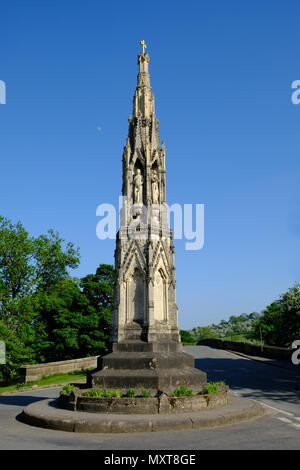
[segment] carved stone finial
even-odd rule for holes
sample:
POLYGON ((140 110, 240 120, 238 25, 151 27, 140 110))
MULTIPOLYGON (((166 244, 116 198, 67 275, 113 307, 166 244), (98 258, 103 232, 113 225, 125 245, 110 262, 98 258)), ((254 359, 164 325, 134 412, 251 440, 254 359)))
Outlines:
POLYGON ((144 40, 142 40, 143 41, 140 41, 141 46, 142 44, 142 53, 144 54, 145 47, 146 49, 147 47, 147 46, 144 40))

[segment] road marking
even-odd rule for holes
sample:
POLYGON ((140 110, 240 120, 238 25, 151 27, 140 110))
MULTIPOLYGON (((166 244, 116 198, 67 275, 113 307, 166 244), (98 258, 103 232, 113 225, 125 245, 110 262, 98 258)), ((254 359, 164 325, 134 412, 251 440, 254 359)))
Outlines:
POLYGON ((257 400, 253 400, 256 401, 257 401, 263 405, 276 411, 279 413, 283 413, 291 417, 291 419, 281 416, 275 416, 276 419, 289 425, 297 429, 300 429, 300 424, 294 422, 293 420, 295 420, 299 421, 300 419, 300 417, 298 417, 294 415, 293 414, 276 408, 266 404, 264 402, 260 402, 257 400))
POLYGON ((286 414, 290 416, 294 417, 294 414, 292 413, 287 412, 283 410, 279 409, 267 404, 262 401, 257 400, 253 400, 258 402, 259 402, 259 403, 276 411, 282 413, 286 414))
MULTIPOLYGON (((247 398, 249 399, 275 411, 278 413, 284 414, 288 416, 289 417, 280 416, 276 416, 275 414, 274 418, 298 430, 300 429, 300 423, 299 425, 300 418, 299 416, 295 416, 294 414, 274 407, 265 403, 265 402, 255 399, 248 397, 247 398)), ((241 397, 242 395, 235 391, 231 391, 231 394, 237 396, 241 397)))
POLYGON ((292 422, 293 421, 289 419, 284 417, 277 417, 277 419, 283 422, 291 424, 292 422))
MULTIPOLYGON (((280 417, 276 416, 276 420, 277 419, 297 429, 300 429, 300 424, 295 423, 291 420, 287 418, 283 417, 280 417)), ((293 417, 293 419, 298 419, 297 417, 293 417)))
MULTIPOLYGON (((293 413, 287 412, 283 410, 276 408, 270 405, 265 403, 264 401, 259 401, 261 400, 254 399, 249 396, 250 397, 245 397, 247 398, 259 403, 266 407, 273 409, 275 411, 280 412, 278 413, 283 413, 299 420, 300 420, 300 417, 295 417, 295 415, 293 413)), ((231 391, 232 394, 236 396, 243 397, 244 397, 244 396, 235 391, 231 391)))

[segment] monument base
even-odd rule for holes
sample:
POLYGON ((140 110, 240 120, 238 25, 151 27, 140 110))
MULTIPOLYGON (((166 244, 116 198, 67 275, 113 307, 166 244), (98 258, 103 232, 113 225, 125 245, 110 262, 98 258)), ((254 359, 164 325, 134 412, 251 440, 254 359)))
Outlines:
POLYGON ((163 342, 159 343, 153 342, 134 341, 126 342, 113 343, 113 352, 104 356, 99 357, 97 370, 88 373, 87 380, 87 386, 94 387, 124 390, 130 388, 138 390, 147 389, 153 397, 158 392, 163 392, 170 395, 174 390, 181 386, 185 386, 191 388, 196 392, 200 392, 207 381, 207 377, 206 373, 194 368, 194 358, 190 355, 182 351, 182 344, 178 342, 163 342))
POLYGON ((25 407, 19 419, 28 424, 53 430, 86 433, 113 433, 158 432, 174 430, 190 430, 212 428, 220 426, 230 425, 262 416, 266 412, 261 404, 248 399, 233 396, 228 405, 211 409, 203 409, 200 411, 193 411, 177 413, 133 414, 134 413, 123 414, 76 411, 61 409, 57 400, 49 399, 35 402, 25 407))

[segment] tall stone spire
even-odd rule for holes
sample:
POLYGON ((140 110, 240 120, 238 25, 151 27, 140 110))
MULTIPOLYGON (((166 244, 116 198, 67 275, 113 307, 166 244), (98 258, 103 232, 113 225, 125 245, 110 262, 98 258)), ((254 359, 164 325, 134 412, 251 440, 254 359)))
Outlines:
POLYGON ((193 358, 182 351, 177 318, 176 290, 173 240, 168 221, 168 208, 166 202, 166 180, 165 161, 166 155, 164 143, 160 144, 159 133, 159 123, 155 116, 154 97, 151 90, 148 66, 150 61, 149 56, 145 51, 145 42, 141 41, 142 51, 138 56, 139 72, 133 102, 133 113, 129 118, 129 130, 123 153, 123 208, 121 212, 121 220, 116 242, 115 259, 115 303, 112 321, 111 340, 114 351, 100 360, 100 370, 90 376, 91 386, 130 387, 150 388, 153 392, 160 390, 169 392, 179 385, 191 385, 196 390, 200 390, 206 381, 206 374, 193 368, 193 358))
POLYGON ((148 66, 150 61, 148 53, 144 53, 144 46, 143 51, 138 56, 139 72, 137 78, 137 85, 133 101, 133 114, 129 116, 129 127, 128 136, 124 150, 123 157, 123 185, 122 190, 123 196, 128 197, 128 204, 132 205, 135 201, 132 189, 133 178, 139 168, 144 181, 143 190, 141 201, 144 205, 149 206, 154 202, 152 197, 152 189, 155 189, 151 181, 154 173, 156 173, 159 192, 155 202, 161 204, 166 202, 165 158, 165 151, 163 141, 160 145, 159 132, 159 122, 156 118, 155 113, 155 104, 154 95, 151 90, 150 81, 150 75, 148 71, 148 66))
POLYGON ((150 61, 148 53, 143 53, 138 55, 138 59, 139 71, 137 79, 137 87, 134 98, 133 114, 135 118, 136 117, 140 116, 145 119, 146 118, 150 118, 154 112, 154 100, 152 100, 151 92, 150 79, 150 75, 148 71, 148 65, 150 61))
POLYGON ((133 115, 129 117, 129 131, 123 154, 123 187, 124 205, 116 250, 117 293, 113 337, 115 341, 128 338, 127 332, 130 328, 130 336, 136 329, 136 337, 151 340, 161 334, 166 338, 181 343, 177 325, 177 310, 175 288, 174 250, 171 231, 169 227, 166 200, 165 144, 160 145, 159 132, 159 123, 155 116, 154 99, 151 89, 148 67, 150 60, 144 50, 138 56, 139 73, 137 77, 137 85, 133 101, 133 115), (125 298, 132 299, 125 305, 125 298), (125 292, 122 290, 125 285, 125 292))

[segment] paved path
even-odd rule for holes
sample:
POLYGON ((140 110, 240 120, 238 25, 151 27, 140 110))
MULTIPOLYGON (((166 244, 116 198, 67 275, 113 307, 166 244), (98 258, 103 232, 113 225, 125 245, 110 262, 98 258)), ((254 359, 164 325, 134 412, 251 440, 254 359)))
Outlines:
POLYGON ((217 350, 203 346, 191 348, 187 346, 186 350, 194 355, 197 366, 208 373, 208 381, 225 380, 231 388, 234 394, 248 397, 261 401, 268 405, 268 412, 264 417, 241 424, 214 429, 150 433, 120 434, 109 435, 101 434, 81 434, 43 429, 29 426, 16 420, 17 416, 28 403, 49 397, 56 397, 59 392, 59 388, 33 391, 0 397, 0 449, 101 449, 110 450, 151 449, 155 450, 164 449, 209 449, 300 449, 300 393, 294 389, 299 383, 299 373, 295 373, 244 358, 225 351, 217 350))

